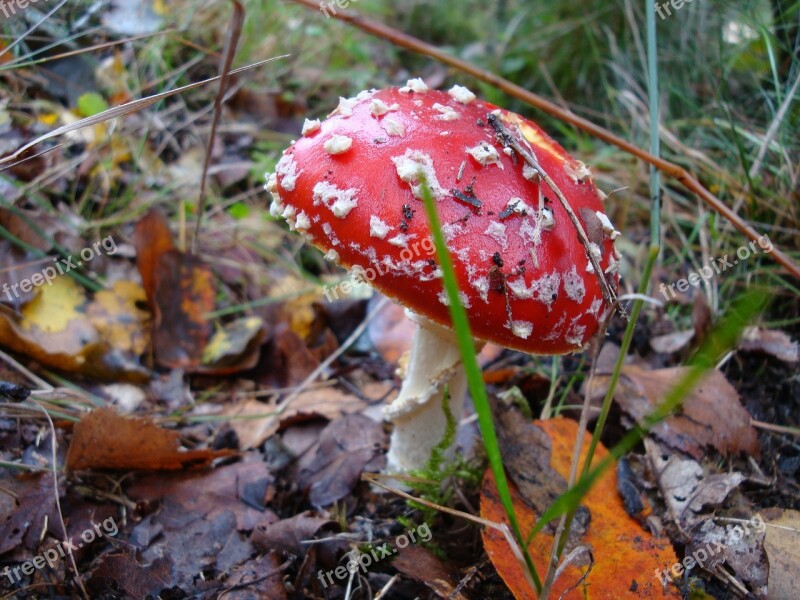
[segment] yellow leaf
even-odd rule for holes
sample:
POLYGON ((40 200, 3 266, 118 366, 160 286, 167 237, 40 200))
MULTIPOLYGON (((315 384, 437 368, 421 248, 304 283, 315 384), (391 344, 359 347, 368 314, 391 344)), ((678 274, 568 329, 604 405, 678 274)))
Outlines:
POLYGON ((54 279, 51 285, 41 287, 36 297, 22 308, 21 312, 23 316, 22 328, 27 331, 31 331, 35 328, 47 333, 57 333, 66 329, 70 321, 76 319, 80 316, 79 309, 86 301, 85 291, 71 277, 59 277, 54 279))
POLYGON ((256 335, 260 332, 264 322, 260 317, 250 317, 237 320, 215 333, 204 350, 202 362, 206 365, 213 365, 225 359, 229 362, 244 353, 256 335))
POLYGON ((86 311, 88 319, 97 330, 102 338, 113 347, 119 350, 129 352, 137 356, 144 353, 149 342, 149 337, 146 323, 149 319, 149 313, 139 308, 136 303, 146 303, 146 295, 143 288, 139 284, 128 281, 117 281, 110 290, 102 290, 97 293, 93 302, 86 311))

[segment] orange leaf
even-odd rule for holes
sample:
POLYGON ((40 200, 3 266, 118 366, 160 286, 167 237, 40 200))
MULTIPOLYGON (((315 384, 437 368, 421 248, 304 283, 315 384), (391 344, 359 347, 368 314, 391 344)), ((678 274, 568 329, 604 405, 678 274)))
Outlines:
POLYGON ((134 231, 134 242, 136 249, 137 266, 149 301, 153 305, 156 288, 158 266, 162 255, 175 249, 167 220, 161 211, 154 209, 146 214, 137 224, 134 231))
POLYGON ((66 458, 67 470, 105 469, 175 470, 190 467, 207 466, 213 459, 234 454, 232 450, 180 450, 180 432, 160 428, 149 419, 120 416, 112 408, 101 408, 92 412, 75 425, 73 437, 66 458))
MULTIPOLYGON (((583 505, 589 509, 591 516, 586 532, 579 543, 590 547, 594 562, 590 571, 583 581, 588 565, 567 565, 554 583, 550 597, 568 600, 612 600, 652 598, 681 598, 675 587, 664 588, 654 572, 669 569, 677 560, 669 540, 665 538, 655 538, 627 514, 617 490, 616 467, 606 470, 583 500, 583 505)), ((493 529, 485 529, 482 535, 486 551, 498 572, 518 600, 534 600, 536 595, 527 582, 521 565, 516 559, 501 533, 493 529)), ((575 421, 559 418, 535 423, 550 437, 552 444, 551 467, 563 477, 568 478, 574 443, 578 428, 575 421)), ((481 498, 481 517, 492 521, 508 523, 498 496, 494 477, 489 469, 485 475, 481 498)), ((545 530, 534 538, 528 548, 540 576, 544 577, 554 537, 545 530)), ((511 483, 515 510, 524 536, 535 527, 537 518, 511 483)), ((595 463, 608 455, 608 451, 600 444, 595 454, 595 463)), ((588 432, 583 445, 582 461, 590 440, 588 432)))
POLYGON ((191 372, 198 370, 202 363, 203 353, 212 334, 212 326, 205 315, 213 310, 215 297, 214 278, 210 268, 199 257, 178 251, 174 247, 166 218, 155 208, 137 223, 134 234, 134 240, 137 253, 137 265, 154 315, 153 324, 153 345, 156 362, 162 366, 173 368, 184 368, 191 372))

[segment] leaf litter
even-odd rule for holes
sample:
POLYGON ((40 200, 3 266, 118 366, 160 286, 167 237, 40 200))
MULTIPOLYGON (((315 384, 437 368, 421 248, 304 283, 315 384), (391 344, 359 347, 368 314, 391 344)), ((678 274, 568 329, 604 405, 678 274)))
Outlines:
MULTIPOLYGON (((330 365, 322 364, 364 319, 368 300, 356 297, 325 305, 321 286, 342 276, 275 226, 247 187, 264 173, 252 143, 267 113, 273 131, 298 134, 304 99, 237 88, 228 106, 245 134, 221 135, 210 151, 213 183, 240 196, 237 211, 214 207, 195 253, 185 250, 186 219, 197 209, 184 199, 195 192, 204 150, 191 136, 161 128, 174 110, 181 122, 210 122, 173 98, 159 108, 177 89, 149 97, 130 88, 131 51, 119 49, 97 64, 77 58, 47 72, 41 104, 24 124, 16 113, 2 122, 4 165, 38 144, 47 152, 9 167, 0 181, 0 224, 12 237, 0 238, 0 283, 29 280, 57 250, 80 251, 106 226, 118 231, 121 251, 77 273, 10 299, 0 296, 0 348, 22 362, 23 368, 60 386, 43 401, 38 389, 28 398, 25 370, 1 369, 0 400, 9 405, 0 416, 0 458, 5 466, 0 477, 0 565, 15 565, 34 558, 65 536, 58 526, 58 499, 71 537, 112 515, 120 525, 119 534, 80 549, 77 576, 66 563, 35 573, 17 586, 45 586, 65 595, 78 590, 73 578, 79 576, 94 597, 215 597, 240 598, 338 597, 314 573, 339 567, 356 548, 392 542, 420 512, 391 496, 378 493, 360 480, 362 473, 381 470, 386 440, 380 409, 397 388, 396 370, 413 330, 399 308, 372 319, 368 331, 330 365), (42 419, 14 411, 32 401, 52 410, 55 432, 42 419), (48 472, 53 434, 58 441, 59 489, 48 472), (182 212, 171 220, 151 206, 165 203, 160 187, 182 212), (75 189, 92 198, 77 209, 61 201, 75 189), (77 80, 61 90, 55 79, 61 69, 75 70, 77 80), (124 188, 135 179, 134 159, 152 185, 124 188), (136 138, 126 124, 158 129, 152 138, 136 138), (54 172, 75 155, 72 171, 54 172), (308 385, 307 378, 318 370, 323 382, 308 385), (101 405, 114 402, 127 417, 101 405), (113 206, 118 196, 131 206, 113 206)), ((786 379, 786 366, 798 363, 798 344, 784 331, 752 327, 739 344, 736 367, 752 369, 746 378, 734 368, 715 370, 674 415, 604 477, 579 510, 560 582, 599 598, 606 589, 616 597, 672 597, 685 582, 677 578, 664 591, 651 573, 712 547, 715 556, 693 570, 740 593, 792 598, 798 529, 796 507, 796 443, 752 426, 750 414, 763 420, 773 408, 765 396, 746 393, 743 385, 765 364, 786 379), (767 531, 734 539, 736 523, 763 514, 767 531)), ((498 572, 517 597, 527 597, 503 540, 485 529, 487 560, 478 530, 439 513, 431 545, 401 548, 396 557, 353 578, 367 590, 392 589, 401 597, 508 598, 498 572)), ((499 402, 495 408, 507 469, 518 490, 519 511, 531 520, 563 492, 575 423, 562 419, 535 424, 499 402)), ((626 365, 615 398, 616 433, 640 422, 682 372, 678 362, 708 332, 711 310, 694 296, 691 329, 677 330, 662 314, 638 349, 643 358, 626 365)), ((539 361, 491 347, 484 351, 485 379, 497 393, 518 384, 523 401, 537 412, 550 388, 539 361)), ((479 507, 501 522, 487 477, 481 494, 456 477, 445 485, 449 500, 470 513, 479 507)), ((197 105, 209 104, 201 79, 218 64, 208 60, 187 69, 197 105)), ((163 6, 144 2, 148 33, 163 25, 163 6)), ((602 395, 608 374, 598 365, 590 395, 602 395)), ((127 30, 116 8, 102 15, 113 31, 127 30)), ((567 357, 558 375, 578 373, 584 368, 567 357)), ((558 385, 569 405, 577 396, 563 378, 558 385)))

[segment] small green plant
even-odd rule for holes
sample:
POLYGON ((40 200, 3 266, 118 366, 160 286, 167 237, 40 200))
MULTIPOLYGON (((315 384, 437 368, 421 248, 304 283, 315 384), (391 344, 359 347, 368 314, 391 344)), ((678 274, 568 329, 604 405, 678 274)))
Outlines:
MULTIPOLYGON (((429 502, 440 505, 448 505, 457 487, 475 488, 479 485, 485 466, 481 459, 469 461, 457 454, 451 458, 446 455, 446 450, 453 445, 457 432, 458 424, 449 407, 449 390, 445 386, 443 408, 446 420, 446 429, 441 441, 433 449, 430 457, 424 468, 412 471, 410 485, 415 495, 429 502)), ((410 507, 421 512, 423 521, 430 522, 435 518, 437 510, 428 505, 410 500, 408 503, 410 507)))

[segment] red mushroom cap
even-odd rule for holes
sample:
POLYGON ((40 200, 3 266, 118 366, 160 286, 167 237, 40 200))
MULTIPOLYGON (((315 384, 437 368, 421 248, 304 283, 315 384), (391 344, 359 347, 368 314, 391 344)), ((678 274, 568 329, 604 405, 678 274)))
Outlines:
POLYGON ((492 111, 513 135, 523 135, 541 165, 562 192, 590 238, 590 247, 612 287, 616 287, 618 258, 612 240, 618 235, 605 214, 601 199, 587 166, 574 158, 530 120, 475 98, 466 88, 456 86, 448 92, 429 90, 421 80, 411 80, 406 87, 364 92, 351 99, 341 99, 338 107, 325 121, 306 121, 302 137, 285 150, 266 186, 273 196, 272 214, 282 216, 332 259, 359 272, 359 276, 413 311, 443 325, 450 326, 449 312, 417 178, 421 168, 434 196, 473 332, 480 339, 536 354, 558 354, 581 349, 598 329, 598 321, 607 307, 597 278, 573 224, 552 189, 510 148, 505 148, 486 119, 492 111))

